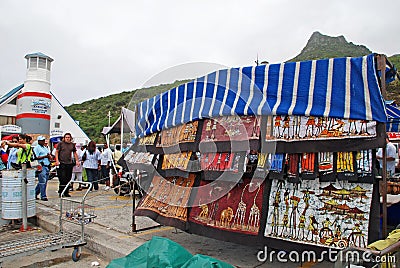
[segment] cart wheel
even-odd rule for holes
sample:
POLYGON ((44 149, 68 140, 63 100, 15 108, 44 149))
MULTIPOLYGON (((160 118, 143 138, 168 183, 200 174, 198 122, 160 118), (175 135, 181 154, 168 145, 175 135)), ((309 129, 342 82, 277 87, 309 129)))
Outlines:
POLYGON ((75 263, 76 262, 80 259, 81 255, 81 251, 79 247, 78 247, 74 248, 74 249, 72 253, 72 259, 75 263))

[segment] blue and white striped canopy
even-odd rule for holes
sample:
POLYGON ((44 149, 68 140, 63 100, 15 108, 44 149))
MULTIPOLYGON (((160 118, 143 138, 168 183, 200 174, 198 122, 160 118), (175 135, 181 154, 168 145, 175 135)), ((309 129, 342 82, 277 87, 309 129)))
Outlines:
POLYGON ((294 115, 366 120, 373 120, 386 123, 386 116, 384 103, 379 87, 375 64, 374 53, 363 57, 351 58, 337 58, 299 62, 294 62, 227 69, 214 72, 181 85, 138 104, 138 117, 136 129, 139 138, 155 132, 199 119, 233 115, 294 115))
POLYGON ((390 104, 386 104, 386 111, 387 115, 386 130, 388 132, 399 132, 400 130, 400 109, 396 106, 390 104))

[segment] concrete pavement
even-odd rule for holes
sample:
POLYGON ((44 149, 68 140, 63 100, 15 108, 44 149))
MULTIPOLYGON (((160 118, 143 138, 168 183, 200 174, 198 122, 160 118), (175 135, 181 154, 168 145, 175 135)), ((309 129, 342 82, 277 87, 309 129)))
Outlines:
MULTIPOLYGON (((82 248, 88 248, 107 263, 113 259, 125 256, 154 236, 159 236, 168 238, 180 244, 193 254, 204 254, 221 260, 231 264, 237 267, 298 267, 302 264, 296 263, 280 263, 276 262, 268 263, 263 263, 257 260, 257 254, 260 249, 250 247, 185 233, 172 227, 162 226, 146 217, 135 217, 136 230, 140 230, 144 228, 155 227, 144 231, 132 232, 132 217, 133 201, 131 196, 120 197, 111 190, 105 191, 104 185, 100 185, 100 190, 89 193, 86 199, 86 204, 94 207, 94 213, 96 217, 94 221, 84 226, 84 232, 86 236, 87 245, 82 248)), ((48 182, 48 188, 47 192, 49 201, 44 201, 38 200, 36 203, 36 215, 37 225, 45 231, 51 233, 56 233, 59 229, 60 199, 57 194, 58 180, 56 178, 48 182)), ((69 232, 81 232, 80 225, 68 223, 63 224, 64 229, 69 232)), ((333 267, 333 263, 306 263, 301 267, 333 267)), ((73 191, 71 199, 76 200, 81 200, 85 192, 73 191)), ((29 231, 24 233, 28 235, 29 231)))

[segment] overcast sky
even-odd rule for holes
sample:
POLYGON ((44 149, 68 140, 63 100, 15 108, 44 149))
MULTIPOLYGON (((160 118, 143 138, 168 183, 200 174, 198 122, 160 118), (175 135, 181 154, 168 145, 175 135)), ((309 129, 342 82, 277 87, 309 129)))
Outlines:
MULTIPOLYGON (((212 63, 211 67, 229 66, 233 67, 254 65, 256 58, 274 63, 285 61, 299 54, 313 32, 318 31, 325 35, 334 36, 343 35, 347 41, 367 46, 370 50, 390 56, 400 53, 399 17, 400 1, 342 0, 329 1, 313 0, 264 0, 240 1, 204 0, 200 1, 186 0, 149 0, 145 1, 129 0, 106 1, 100 0, 70 0, 66 1, 48 0, 0 0, 0 95, 23 83, 26 75, 26 61, 24 57, 27 53, 41 52, 53 58, 51 82, 51 90, 64 106, 82 102, 90 99, 139 88, 160 82, 155 77, 171 67, 196 63, 212 63)), ((186 75, 175 70, 169 78, 171 82, 186 75)), ((205 74, 210 71, 203 65, 199 69, 205 74)), ((204 75, 196 72, 193 76, 204 75)))

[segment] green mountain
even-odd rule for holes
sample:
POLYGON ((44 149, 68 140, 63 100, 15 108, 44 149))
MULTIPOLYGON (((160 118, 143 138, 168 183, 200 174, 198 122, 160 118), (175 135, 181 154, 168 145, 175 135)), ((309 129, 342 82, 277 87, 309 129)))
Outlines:
POLYGON ((332 37, 324 35, 316 31, 311 36, 306 45, 302 50, 301 53, 294 58, 288 61, 291 61, 289 62, 298 61, 313 60, 318 59, 329 58, 344 57, 348 56, 355 57, 363 56, 372 53, 368 48, 362 45, 356 45, 351 42, 347 42, 344 36, 332 37))
POLYGON ((190 80, 185 80, 181 81, 176 81, 170 84, 165 84, 123 92, 91 100, 78 104, 74 104, 64 107, 75 120, 79 121, 80 126, 91 139, 98 143, 104 143, 105 141, 103 136, 101 133, 103 127, 108 126, 109 120, 112 125, 117 120, 120 115, 121 109, 123 107, 134 110, 136 104, 188 81, 190 80), (108 114, 110 111, 110 119, 108 114))
MULTIPOLYGON (((112 124, 120 116, 121 106, 133 110, 135 105, 140 102, 188 81, 176 81, 173 83, 138 89, 130 91, 126 91, 108 96, 65 107, 74 119, 80 122, 80 126, 87 134, 92 139, 99 143, 103 143, 104 139, 101 133, 102 128, 108 125, 109 119, 112 124), (107 116, 110 110, 110 118, 107 116)), ((351 42, 347 42, 343 36, 333 37, 324 35, 318 32, 314 32, 301 52, 294 58, 289 60, 289 62, 348 56, 355 57, 366 55, 372 53, 368 48, 363 45, 356 45, 351 42)), ((387 87, 387 99, 395 99, 400 105, 400 81, 396 80, 387 87)), ((396 66, 400 68, 400 54, 389 57, 389 60, 396 66)), ((114 141, 118 142, 117 136, 114 141)))

